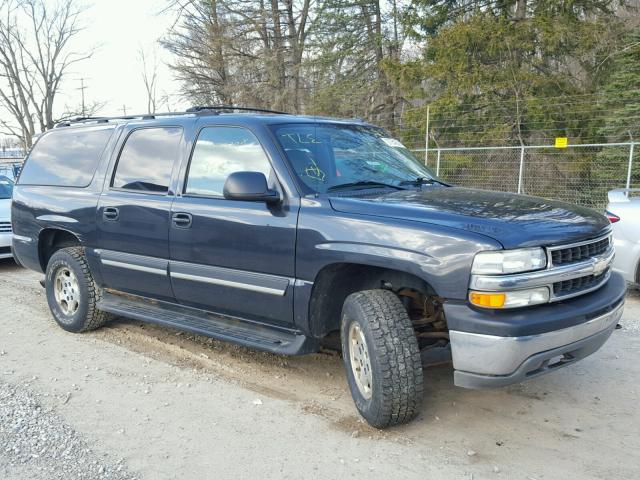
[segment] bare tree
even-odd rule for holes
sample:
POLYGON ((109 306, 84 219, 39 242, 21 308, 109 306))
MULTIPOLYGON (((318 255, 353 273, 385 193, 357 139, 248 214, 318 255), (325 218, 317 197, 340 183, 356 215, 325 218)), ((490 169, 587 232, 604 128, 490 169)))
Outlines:
POLYGON ((233 45, 231 32, 219 1, 202 2, 193 0, 173 0, 167 9, 175 9, 177 13, 177 22, 170 34, 162 44, 175 57, 171 67, 184 86, 184 93, 190 100, 200 104, 218 103, 231 104, 235 101, 234 92, 236 88, 230 78, 231 65, 236 51, 240 49, 244 39, 238 35, 233 45))
POLYGON ((95 116, 106 106, 107 102, 101 101, 93 101, 74 106, 65 105, 63 112, 60 116, 55 119, 54 123, 60 122, 80 117, 90 117, 95 116))
POLYGON ((175 0, 170 4, 180 15, 173 31, 162 43, 174 56, 172 68, 179 80, 183 81, 186 96, 198 103, 246 104, 271 108, 298 111, 302 109, 302 67, 309 30, 317 16, 318 2, 314 0, 175 0))
POLYGON ((147 56, 143 47, 139 47, 139 56, 142 66, 142 77, 147 96, 147 113, 151 114, 156 113, 157 103, 158 105, 157 94, 157 73, 158 67, 156 51, 153 52, 153 57, 151 60, 151 65, 148 65, 147 56))
POLYGON ((0 105, 12 116, 12 121, 0 120, 0 126, 4 127, 4 132, 19 137, 27 149, 31 146, 33 137, 37 131, 43 131, 54 126, 54 105, 63 78, 72 65, 89 57, 92 52, 80 52, 70 51, 69 41, 82 30, 79 22, 82 11, 75 0, 63 0, 52 5, 45 0, 0 0, 0 105))

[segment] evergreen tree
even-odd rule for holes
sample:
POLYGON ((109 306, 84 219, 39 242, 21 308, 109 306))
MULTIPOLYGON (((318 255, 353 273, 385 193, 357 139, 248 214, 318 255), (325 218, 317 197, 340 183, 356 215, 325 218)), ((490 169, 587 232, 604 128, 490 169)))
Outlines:
MULTIPOLYGON (((425 43, 423 58, 404 64, 403 89, 411 92, 413 97, 430 103, 433 122, 438 128, 434 136, 451 144, 532 143, 546 143, 558 136, 568 136, 576 143, 582 138, 593 138, 598 132, 597 102, 589 102, 589 95, 597 92, 610 63, 608 56, 613 49, 622 26, 611 10, 612 1, 588 0, 577 1, 509 0, 488 3, 463 1, 413 0, 404 18, 413 36, 425 43), (584 95, 584 101, 566 100, 580 95, 584 95)), ((424 118, 424 107, 413 111, 413 117, 424 118)))
POLYGON ((603 124, 600 130, 602 135, 610 142, 640 141, 640 26, 627 35, 620 51, 612 56, 611 75, 602 90, 604 99, 602 107, 603 113, 603 124), (629 122, 629 119, 637 119, 633 122, 629 122))

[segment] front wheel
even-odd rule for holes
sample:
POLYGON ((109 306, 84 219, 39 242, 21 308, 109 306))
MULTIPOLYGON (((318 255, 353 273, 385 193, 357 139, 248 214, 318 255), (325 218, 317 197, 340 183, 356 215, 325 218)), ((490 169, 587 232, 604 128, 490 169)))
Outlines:
POLYGON ((408 422, 416 416, 420 408, 423 395, 423 375, 421 359, 417 340, 408 313, 400 300, 393 292, 385 290, 368 290, 352 294, 345 300, 342 313, 341 328, 342 350, 349 385, 356 407, 362 416, 374 427, 381 428, 408 422))
POLYGON ((110 315, 97 309, 97 303, 101 297, 101 289, 96 285, 85 257, 83 247, 70 247, 61 249, 55 252, 50 259, 46 271, 45 285, 47 299, 50 309, 57 324, 64 329, 71 332, 82 332, 92 330, 100 327, 109 319, 110 315))

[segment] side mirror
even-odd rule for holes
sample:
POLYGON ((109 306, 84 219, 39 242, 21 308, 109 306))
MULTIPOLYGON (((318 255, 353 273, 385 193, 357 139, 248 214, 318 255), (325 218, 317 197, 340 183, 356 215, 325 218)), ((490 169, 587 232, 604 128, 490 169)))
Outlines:
POLYGON ((280 196, 277 191, 269 189, 267 184, 267 180, 264 174, 260 172, 255 172, 248 171, 244 172, 237 172, 230 174, 224 184, 223 193, 225 198, 231 200, 256 201, 260 201, 268 203, 276 203, 280 201, 280 196))

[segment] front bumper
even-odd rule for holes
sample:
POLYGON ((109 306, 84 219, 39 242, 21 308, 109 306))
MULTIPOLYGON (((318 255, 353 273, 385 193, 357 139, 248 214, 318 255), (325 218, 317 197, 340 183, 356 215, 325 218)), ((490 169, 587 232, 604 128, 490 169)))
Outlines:
POLYGON ((0 233, 0 259, 9 258, 13 256, 11 248, 12 242, 12 233, 0 233))
POLYGON ((518 313, 513 325, 503 324, 501 329, 498 324, 508 320, 501 311, 499 317, 490 313, 482 314, 474 310, 472 318, 478 320, 484 315, 483 322, 475 323, 475 328, 469 328, 464 331, 449 327, 454 370, 454 384, 469 388, 489 388, 500 387, 515 383, 546 373, 584 358, 599 349, 608 339, 622 315, 624 303, 625 283, 621 276, 614 273, 607 285, 598 291, 579 298, 543 307, 523 309, 518 313), (550 319, 555 327, 540 331, 541 325, 548 325, 550 319), (483 324, 493 326, 485 333, 480 331, 483 324), (496 335, 496 330, 505 332, 496 335))

